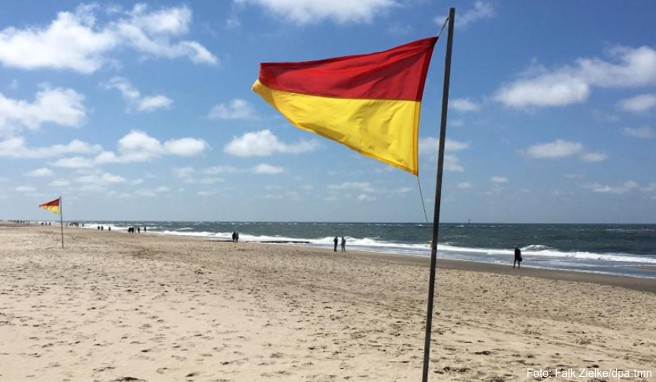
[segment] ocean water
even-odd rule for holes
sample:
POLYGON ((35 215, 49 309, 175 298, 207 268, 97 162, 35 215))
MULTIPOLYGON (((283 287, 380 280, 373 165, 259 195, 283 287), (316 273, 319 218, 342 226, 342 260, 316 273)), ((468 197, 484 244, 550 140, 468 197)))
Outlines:
MULTIPOLYGON (((512 264, 514 246, 520 247, 524 260, 522 266, 631 276, 656 279, 656 225, 556 224, 440 224, 437 258, 500 264, 512 264)), ((268 242, 277 242, 283 245, 302 245, 332 249, 334 236, 346 236, 347 249, 365 251, 429 257, 432 228, 431 224, 409 223, 322 223, 294 222, 212 222, 152 221, 95 221, 85 222, 85 227, 95 229, 98 225, 111 226, 113 230, 126 231, 129 226, 146 226, 149 233, 204 237, 215 240, 230 240, 233 231, 239 232, 241 241, 268 242)))

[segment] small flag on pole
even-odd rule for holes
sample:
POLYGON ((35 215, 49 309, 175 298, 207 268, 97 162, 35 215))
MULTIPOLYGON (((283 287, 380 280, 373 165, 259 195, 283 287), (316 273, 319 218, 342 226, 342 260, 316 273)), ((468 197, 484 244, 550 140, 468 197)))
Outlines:
POLYGON ((414 174, 418 175, 418 134, 420 110, 425 80, 437 36, 409 43, 381 52, 332 58, 314 61, 283 63, 261 63, 258 79, 252 89, 282 114, 296 127, 310 131, 343 144, 363 154, 414 174))
POLYGON ((60 198, 44 203, 40 205, 39 206, 39 207, 47 210, 55 214, 59 215, 61 214, 60 205, 60 198))
POLYGON ((47 210, 55 214, 60 215, 61 238, 62 242, 62 248, 64 248, 63 222, 63 216, 61 208, 61 196, 60 198, 39 205, 39 207, 47 210))

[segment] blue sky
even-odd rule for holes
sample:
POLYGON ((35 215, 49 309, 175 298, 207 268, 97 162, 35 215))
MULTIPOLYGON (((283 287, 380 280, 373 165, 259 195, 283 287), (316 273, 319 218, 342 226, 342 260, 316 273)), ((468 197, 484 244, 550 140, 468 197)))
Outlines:
MULTIPOLYGON (((656 223, 656 58, 655 1, 572 2, 385 0, 251 0, 138 3, 120 1, 95 3, 1 0, 0 13, 0 219, 57 219, 37 205, 62 195, 65 220, 424 221, 417 181, 413 176, 293 126, 250 90, 262 62, 308 60, 377 51, 436 34, 450 6, 457 8, 442 206, 442 222, 656 223)), ((445 45, 445 37, 436 45, 424 95, 420 135, 420 177, 428 212, 432 216, 445 45)))

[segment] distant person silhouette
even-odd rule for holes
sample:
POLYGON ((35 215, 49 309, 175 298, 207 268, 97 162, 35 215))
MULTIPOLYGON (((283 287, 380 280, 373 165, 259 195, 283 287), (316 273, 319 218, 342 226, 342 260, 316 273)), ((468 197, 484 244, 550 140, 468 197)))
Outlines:
POLYGON ((345 252, 346 245, 346 241, 344 236, 342 236, 341 239, 341 251, 344 252, 345 252))
POLYGON ((521 250, 517 247, 515 247, 514 250, 514 260, 513 267, 514 269, 516 264, 517 266, 517 268, 520 269, 521 263, 523 259, 522 260, 521 250))
POLYGON ((337 252, 338 241, 339 241, 338 237, 336 236, 333 241, 334 241, 334 252, 337 252))

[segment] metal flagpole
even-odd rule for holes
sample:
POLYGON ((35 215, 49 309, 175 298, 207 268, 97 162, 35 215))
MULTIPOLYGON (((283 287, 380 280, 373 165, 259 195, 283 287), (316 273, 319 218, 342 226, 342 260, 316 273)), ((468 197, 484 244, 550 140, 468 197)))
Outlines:
POLYGON ((63 205, 61 196, 60 195, 59 202, 60 221, 61 230, 62 248, 64 248, 64 244, 63 225, 63 205))
POLYGON ((433 224, 433 234, 431 246, 431 256, 427 313, 423 368, 423 376, 422 381, 427 382, 429 368, 431 335, 436 272, 436 260, 437 246, 439 234, 439 224, 441 201, 442 178, 443 172, 445 140, 448 105, 450 78, 451 57, 455 16, 455 8, 450 8, 449 15, 449 20, 448 37, 446 51, 444 77, 441 120, 439 146, 438 163, 433 224))

